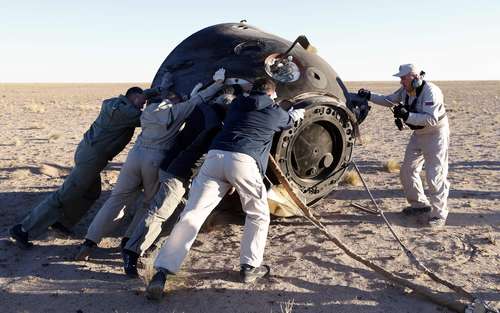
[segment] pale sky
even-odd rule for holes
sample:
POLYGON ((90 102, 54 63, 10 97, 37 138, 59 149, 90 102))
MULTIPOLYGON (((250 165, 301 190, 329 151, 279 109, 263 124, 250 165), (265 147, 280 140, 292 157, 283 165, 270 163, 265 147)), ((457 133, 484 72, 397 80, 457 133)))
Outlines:
POLYGON ((426 71, 428 80, 500 80, 500 0, 446 1, 435 0, 403 1, 384 0, 372 1, 313 1, 276 1, 268 0, 236 1, 130 1, 126 0, 116 1, 26 1, 0 0, 0 82, 150 82, 160 65, 172 49, 185 38, 204 27, 225 22, 238 22, 242 19, 261 29, 292 41, 300 34, 305 34, 321 56, 337 71, 343 80, 398 80, 391 76, 401 63, 415 63, 426 71))

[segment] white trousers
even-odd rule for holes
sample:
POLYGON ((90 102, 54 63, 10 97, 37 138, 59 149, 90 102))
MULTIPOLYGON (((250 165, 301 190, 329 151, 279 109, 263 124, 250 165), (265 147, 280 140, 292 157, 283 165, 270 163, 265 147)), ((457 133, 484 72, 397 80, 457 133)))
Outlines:
POLYGON ((121 222, 126 213, 131 213, 142 188, 144 191, 144 197, 143 202, 138 207, 133 220, 127 230, 125 237, 130 237, 136 225, 142 220, 151 200, 157 191, 159 186, 159 182, 158 173, 160 164, 164 156, 164 152, 157 150, 139 147, 134 147, 129 153, 110 196, 96 215, 89 227, 85 238, 91 240, 98 244, 104 236, 112 232, 121 222))
POLYGON ((448 166, 449 127, 446 125, 427 133, 413 133, 407 146, 403 163, 400 174, 400 177, 407 200, 412 207, 432 206, 430 217, 440 217, 446 219, 448 214, 447 201, 450 185, 447 179, 448 166), (425 162, 426 179, 428 186, 428 198, 426 197, 420 175, 425 162))
POLYGON ((255 160, 247 154, 215 150, 210 150, 205 161, 202 166, 199 173, 193 182, 189 194, 188 201, 179 221, 162 247, 153 265, 157 268, 164 268, 174 273, 178 272, 180 267, 205 220, 227 192, 233 186, 239 194, 246 217, 243 236, 240 243, 240 264, 248 264, 255 267, 260 266, 262 262, 269 225, 270 217, 265 186, 255 160))

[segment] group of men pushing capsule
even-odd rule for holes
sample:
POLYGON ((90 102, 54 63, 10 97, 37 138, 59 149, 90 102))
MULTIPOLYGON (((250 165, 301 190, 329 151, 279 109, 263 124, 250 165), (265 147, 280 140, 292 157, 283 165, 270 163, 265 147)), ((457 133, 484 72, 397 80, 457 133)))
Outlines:
MULTIPOLYGON (((184 100, 171 91, 174 82, 171 74, 166 71, 158 87, 144 90, 133 86, 124 95, 104 101, 99 114, 79 144, 75 153, 75 166, 60 188, 35 207, 23 221, 10 229, 10 236, 22 247, 32 246, 31 240, 46 232, 48 228, 63 229, 71 227, 78 222, 98 198, 101 190, 100 173, 106 166, 131 140, 135 127, 141 127, 141 132, 129 153, 110 196, 95 216, 74 259, 87 261, 103 238, 116 228, 127 213, 134 209, 137 198, 142 193, 143 197, 121 242, 124 270, 127 275, 137 277, 137 260, 152 245, 160 234, 163 225, 172 215, 189 189, 186 205, 155 260, 155 274, 147 287, 147 297, 154 299, 161 299, 168 276, 178 272, 204 221, 231 188, 238 192, 246 217, 240 250, 240 279, 247 284, 270 274, 270 266, 262 264, 270 218, 265 185, 263 181, 273 138, 275 133, 298 125, 304 117, 304 109, 285 110, 275 103, 276 85, 271 78, 256 79, 247 91, 239 85, 225 85, 225 68, 214 72, 212 83, 205 88, 201 83, 195 85, 188 99, 184 100)), ((387 106, 403 101, 409 105, 395 109, 394 115, 415 128, 406 152, 401 172, 401 179, 410 207, 402 211, 407 214, 429 214, 429 225, 434 226, 444 225, 448 211, 445 205, 450 183, 446 180, 449 130, 441 92, 436 85, 424 81, 412 64, 401 65, 396 76, 401 77, 401 88, 391 95, 384 96, 362 89, 357 94, 375 103, 387 106), (425 196, 419 174, 425 161, 429 187, 429 199, 425 196)))

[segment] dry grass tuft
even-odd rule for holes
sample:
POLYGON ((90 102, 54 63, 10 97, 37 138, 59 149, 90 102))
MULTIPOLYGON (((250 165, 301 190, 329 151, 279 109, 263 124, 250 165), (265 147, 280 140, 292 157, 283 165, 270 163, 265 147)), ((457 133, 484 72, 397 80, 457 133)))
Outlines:
POLYGON ((26 169, 20 169, 22 170, 17 170, 11 173, 10 177, 14 180, 22 180, 26 179, 31 176, 31 174, 30 170, 26 169))
POLYGON ((37 103, 33 101, 29 104, 25 105, 25 109, 30 112, 35 113, 43 113, 46 111, 44 107, 38 103, 37 103))
POLYGON ((49 134, 48 140, 49 142, 53 142, 58 140, 61 136, 61 134, 55 133, 50 135, 49 134))
POLYGON ((59 177, 61 173, 59 171, 57 168, 46 164, 42 164, 37 170, 38 173, 41 174, 51 177, 59 177))
POLYGON ((15 139, 14 137, 13 145, 16 146, 21 146, 23 143, 24 142, 20 139, 16 137, 15 139))
POLYGON ((385 169, 390 173, 396 173, 400 172, 400 164, 398 161, 391 159, 390 159, 386 161, 385 165, 385 169))
POLYGON ((39 123, 40 122, 36 123, 33 123, 30 127, 30 129, 37 130, 46 128, 44 127, 46 126, 42 123, 39 123))
POLYGON ((495 234, 491 226, 490 226, 486 232, 486 239, 489 244, 495 245, 496 243, 496 239, 495 234))
POLYGON ((359 176, 356 171, 351 170, 346 172, 343 177, 343 182, 350 185, 355 186, 361 186, 362 184, 361 180, 359 176))
POLYGON ((359 145, 364 146, 362 145, 367 145, 372 142, 372 137, 369 135, 363 135, 359 137, 359 145))

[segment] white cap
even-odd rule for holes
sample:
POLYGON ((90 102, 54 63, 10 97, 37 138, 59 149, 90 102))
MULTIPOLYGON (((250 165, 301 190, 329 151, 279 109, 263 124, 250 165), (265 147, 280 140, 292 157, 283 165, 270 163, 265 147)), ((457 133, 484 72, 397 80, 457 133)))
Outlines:
POLYGON ((414 64, 404 64, 399 66, 399 72, 393 75, 393 76, 398 77, 402 77, 406 75, 411 73, 418 74, 419 72, 414 64))

